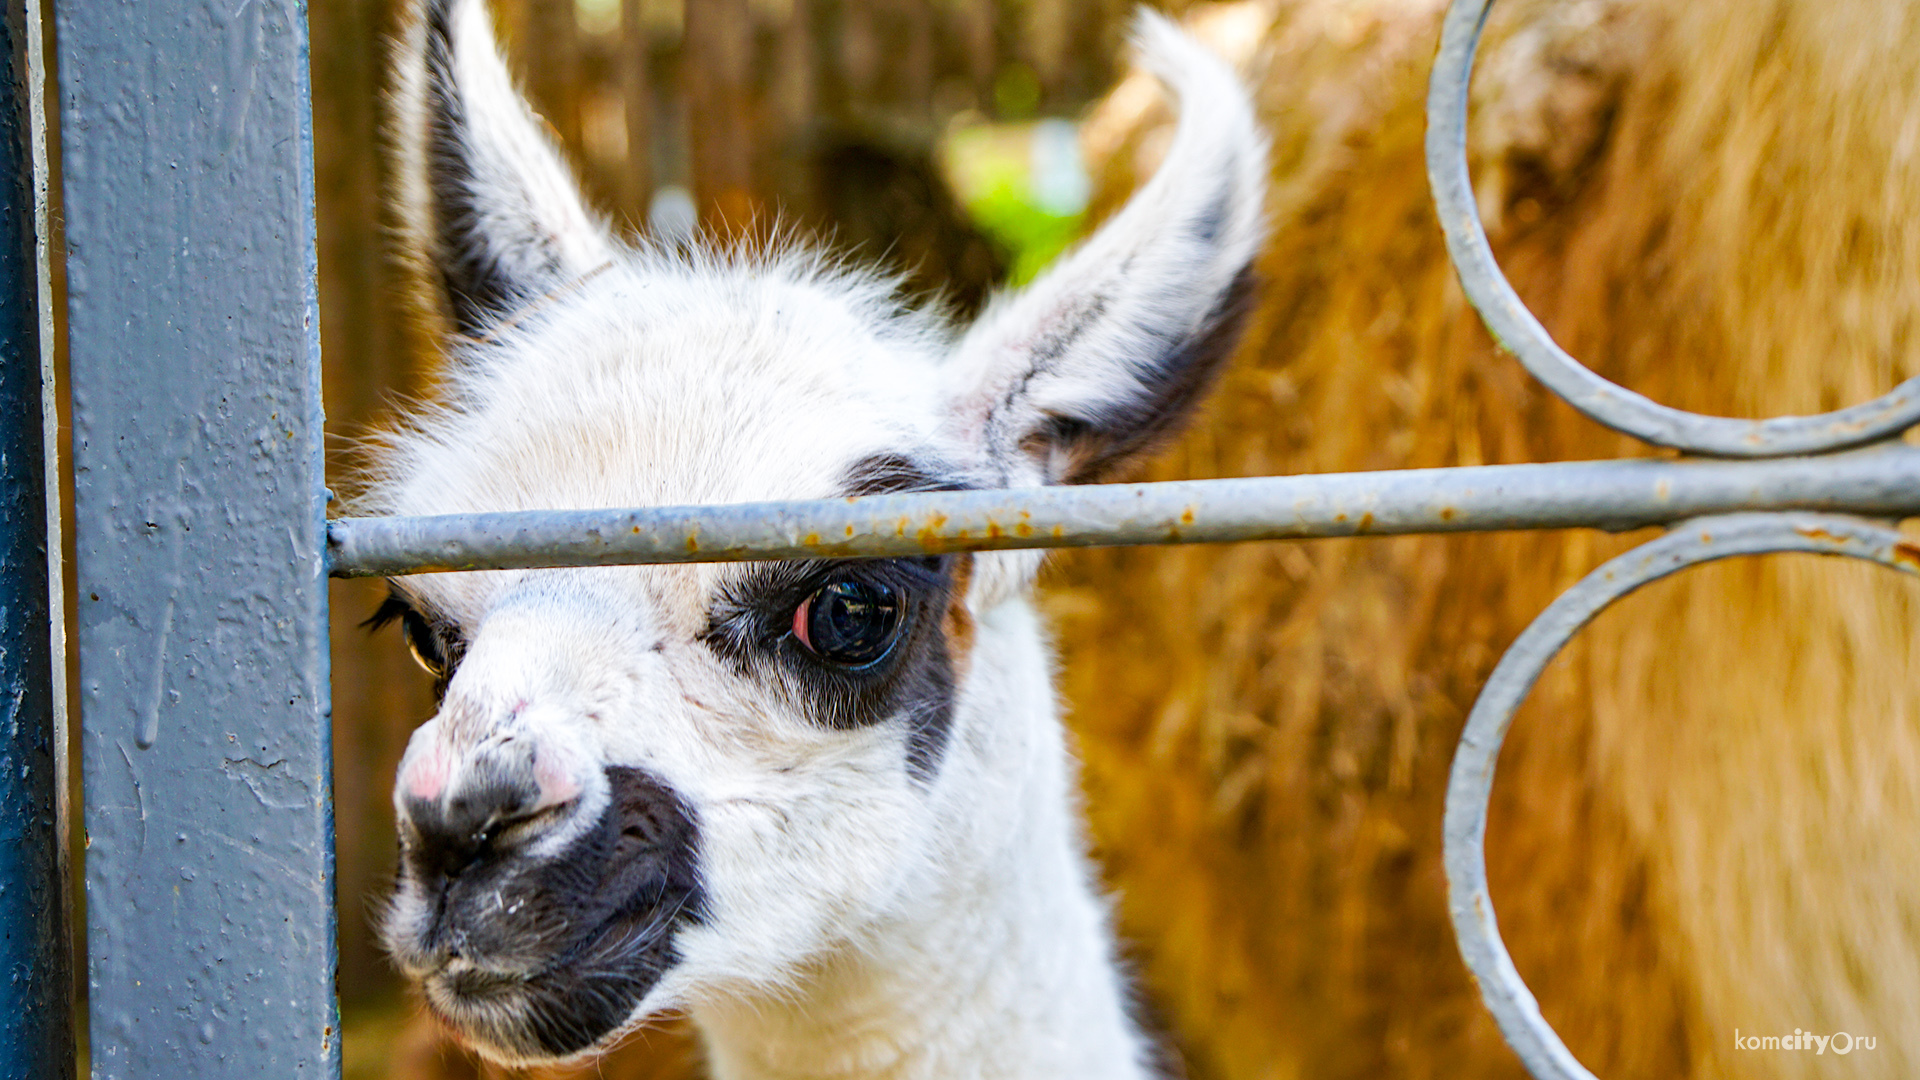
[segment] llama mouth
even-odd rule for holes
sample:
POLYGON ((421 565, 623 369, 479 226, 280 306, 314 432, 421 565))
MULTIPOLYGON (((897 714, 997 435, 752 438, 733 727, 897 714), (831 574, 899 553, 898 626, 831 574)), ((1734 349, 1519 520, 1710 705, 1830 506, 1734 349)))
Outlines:
POLYGON ((424 972, 415 970, 431 1010, 483 1051, 507 1061, 532 1062, 577 1056, 623 1028, 664 974, 679 962, 673 931, 706 918, 705 896, 696 872, 697 832, 691 810, 670 787, 639 769, 607 768, 613 798, 600 820, 563 853, 538 863, 503 866, 448 887, 439 894, 433 937, 448 943, 424 972))
POLYGON ((436 1015, 482 1049, 507 1060, 522 1063, 567 1058, 590 1050, 625 1026, 650 991, 680 959, 672 941, 673 929, 692 919, 695 897, 688 895, 663 906, 646 905, 647 910, 622 912, 582 936, 574 946, 533 973, 501 971, 462 963, 450 965, 424 980, 426 1002, 436 1015))

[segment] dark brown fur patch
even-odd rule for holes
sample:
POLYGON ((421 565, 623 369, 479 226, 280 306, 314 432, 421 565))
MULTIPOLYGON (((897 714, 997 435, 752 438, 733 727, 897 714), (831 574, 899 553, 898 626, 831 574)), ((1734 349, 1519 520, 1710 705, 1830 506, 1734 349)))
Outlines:
POLYGON ((743 675, 779 687, 820 725, 843 730, 889 723, 905 725, 907 767, 915 779, 925 782, 933 777, 948 740, 956 679, 952 666, 954 654, 946 634, 954 593, 953 571, 964 563, 954 556, 867 560, 831 560, 758 564, 716 597, 700 640, 743 675), (863 668, 844 668, 817 658, 790 631, 795 609, 827 583, 846 580, 865 581, 891 589, 910 609, 901 637, 887 657, 863 668))

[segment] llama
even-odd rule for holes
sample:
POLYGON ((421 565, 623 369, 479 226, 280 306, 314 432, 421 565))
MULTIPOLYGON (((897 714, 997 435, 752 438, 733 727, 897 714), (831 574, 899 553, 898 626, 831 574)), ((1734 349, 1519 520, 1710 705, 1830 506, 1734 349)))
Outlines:
MULTIPOLYGON (((396 621, 442 694, 437 713, 412 735, 395 783, 401 859, 380 936, 434 1013, 486 1056, 509 1065, 589 1058, 668 1010, 692 1015, 717 1077, 1144 1077, 1150 1048, 1129 1018, 1106 911, 1090 877, 1044 631, 1027 597, 1039 556, 999 553, 892 559, 452 573, 397 579, 377 620, 396 621)), ((1266 151, 1244 90, 1225 65, 1157 15, 1139 17, 1143 56, 1188 106, 1162 172, 1076 252, 961 331, 897 301, 890 281, 784 244, 751 254, 622 244, 586 207, 560 156, 510 81, 481 0, 428 0, 400 45, 395 128, 405 242, 448 325, 443 393, 375 441, 356 513, 417 514, 749 501, 1093 482, 1141 458, 1193 411, 1236 338, 1260 241, 1266 151)))

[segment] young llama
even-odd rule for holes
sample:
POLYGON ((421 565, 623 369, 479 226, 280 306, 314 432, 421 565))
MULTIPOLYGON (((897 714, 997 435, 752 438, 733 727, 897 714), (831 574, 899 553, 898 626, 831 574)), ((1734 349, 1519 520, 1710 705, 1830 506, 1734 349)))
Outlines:
MULTIPOLYGON (((397 579, 379 618, 397 622, 443 691, 438 713, 412 735, 395 786, 402 857, 382 939, 435 1013, 488 1058, 521 1064, 591 1057, 667 1010, 693 1017, 716 1077, 1015 1077, 1123 1079, 1148 1075, 1150 1049, 1127 1015, 1125 981, 1084 853, 1045 637, 1028 597, 1038 555, 1004 553, 895 559, 449 573, 397 579)), ((1161 173, 1079 250, 961 332, 899 304, 888 281, 791 249, 750 256, 623 245, 587 208, 557 151, 509 80, 480 0, 429 0, 402 43, 395 129, 409 247, 448 321, 444 392, 377 442, 356 513, 409 514, 714 503, 1091 482, 1111 475, 1173 432, 1201 398, 1235 339, 1260 238, 1265 150, 1244 91, 1227 67, 1158 16, 1140 16, 1140 52, 1187 106, 1161 173)))

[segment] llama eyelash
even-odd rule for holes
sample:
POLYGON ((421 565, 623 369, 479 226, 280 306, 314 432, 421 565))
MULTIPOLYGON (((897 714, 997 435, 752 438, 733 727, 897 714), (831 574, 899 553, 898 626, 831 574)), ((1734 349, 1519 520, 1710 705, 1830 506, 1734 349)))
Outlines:
POLYGON ((390 584, 388 595, 370 616, 358 625, 372 634, 394 623, 400 623, 403 637, 415 661, 434 678, 436 701, 443 697, 448 683, 458 669, 466 647, 457 627, 446 619, 427 614, 390 584))

